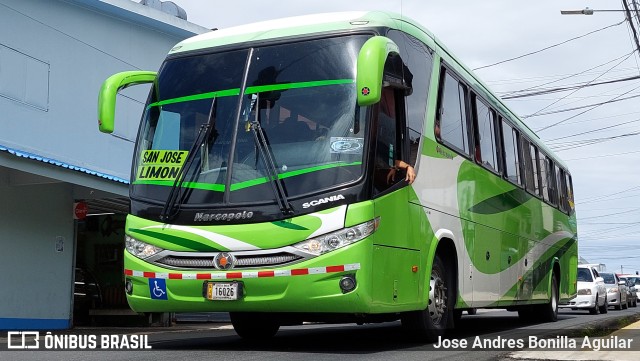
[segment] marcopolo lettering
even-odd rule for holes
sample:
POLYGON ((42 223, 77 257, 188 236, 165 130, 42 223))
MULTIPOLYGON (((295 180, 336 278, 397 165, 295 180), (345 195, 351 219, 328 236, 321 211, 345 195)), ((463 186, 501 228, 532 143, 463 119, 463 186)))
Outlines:
POLYGON ((346 198, 341 194, 337 194, 339 195, 335 195, 328 197, 322 198, 315 200, 309 202, 303 203, 303 208, 308 208, 312 206, 316 206, 322 204, 333 202, 340 200, 344 200, 346 198))
POLYGON ((249 219, 253 217, 254 213, 250 211, 242 211, 244 212, 230 213, 196 213, 195 218, 194 216, 194 221, 202 222, 213 221, 225 221, 240 220, 249 219))

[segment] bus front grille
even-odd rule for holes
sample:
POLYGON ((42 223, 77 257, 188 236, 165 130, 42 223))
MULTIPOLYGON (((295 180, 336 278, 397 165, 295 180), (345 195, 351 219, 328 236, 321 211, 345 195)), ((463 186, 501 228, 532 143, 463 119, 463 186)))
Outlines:
MULTIPOLYGON (((294 254, 280 252, 282 253, 270 254, 242 255, 235 256, 236 260, 235 264, 233 268, 236 269, 268 267, 278 266, 295 262, 303 259, 304 257, 294 254)), ((168 255, 153 262, 163 266, 168 266, 172 268, 191 269, 215 269, 214 262, 214 257, 195 255, 191 256, 182 254, 178 255, 168 255)))

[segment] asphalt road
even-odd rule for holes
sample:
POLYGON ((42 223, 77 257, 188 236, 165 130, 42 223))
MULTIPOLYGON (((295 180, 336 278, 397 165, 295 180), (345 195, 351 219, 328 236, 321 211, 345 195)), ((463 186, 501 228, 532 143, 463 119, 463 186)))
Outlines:
MULTIPOLYGON (((152 351, 5 351, 0 353, 0 360, 107 360, 111 361, 126 360, 222 360, 226 361, 247 360, 335 360, 339 358, 352 360, 458 360, 477 361, 502 359, 509 351, 501 350, 480 351, 475 349, 437 351, 434 344, 426 344, 409 340, 402 331, 399 322, 365 325, 335 325, 313 324, 294 327, 283 327, 272 340, 262 343, 247 343, 237 336, 229 324, 205 323, 180 326, 176 328, 128 329, 76 329, 67 332, 71 334, 123 333, 148 335, 152 351)), ((479 311, 477 315, 471 316, 464 315, 457 329, 445 337, 449 340, 468 340, 470 345, 479 335, 481 339, 510 338, 526 338, 531 335, 553 335, 572 330, 581 330, 597 328, 606 325, 618 324, 618 320, 623 318, 640 317, 640 307, 620 311, 611 310, 606 315, 590 315, 585 311, 560 310, 559 322, 535 324, 521 322, 516 313, 504 311, 479 311)))

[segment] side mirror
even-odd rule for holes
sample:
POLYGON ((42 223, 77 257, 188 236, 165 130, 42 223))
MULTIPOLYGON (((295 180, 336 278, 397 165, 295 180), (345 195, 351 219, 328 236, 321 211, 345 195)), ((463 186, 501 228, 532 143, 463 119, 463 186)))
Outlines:
POLYGON ((99 93, 98 104, 98 123, 100 131, 106 133, 112 133, 114 129, 114 125, 116 98, 118 91, 129 86, 155 82, 157 72, 145 71, 127 71, 112 75, 104 81, 99 93))
POLYGON ((399 47, 390 39, 383 36, 374 36, 365 42, 359 53, 357 61, 357 74, 356 78, 357 100, 359 106, 365 106, 374 104, 380 101, 382 90, 382 82, 385 65, 388 56, 392 53, 399 54, 399 47))
POLYGON ((621 280, 622 281, 618 281, 618 285, 626 285, 626 282, 621 280))
POLYGON ((596 280, 596 282, 604 282, 604 278, 600 277, 597 277, 596 280))

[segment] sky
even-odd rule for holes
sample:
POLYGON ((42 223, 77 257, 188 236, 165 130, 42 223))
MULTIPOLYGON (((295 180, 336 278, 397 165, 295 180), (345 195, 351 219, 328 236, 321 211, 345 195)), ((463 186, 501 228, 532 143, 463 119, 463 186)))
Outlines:
MULTIPOLYGON (((579 237, 579 255, 593 263, 605 263, 608 271, 631 273, 640 270, 640 134, 640 79, 617 81, 624 78, 640 76, 640 58, 620 0, 542 0, 532 1, 510 0, 459 0, 455 1, 411 0, 380 0, 358 1, 333 0, 313 1, 288 0, 268 1, 246 0, 241 3, 206 0, 172 0, 186 11, 189 21, 208 28, 224 28, 259 21, 306 14, 358 10, 385 10, 407 15, 430 30, 463 62, 472 69, 478 68, 475 73, 501 97, 557 88, 573 87, 569 90, 505 100, 506 104, 520 116, 568 165, 573 178, 579 237), (561 15, 559 10, 583 10, 586 6, 597 11, 592 15, 561 15), (521 58, 489 67, 485 66, 517 57, 521 58), (607 84, 593 84, 614 81, 607 84)), ((634 19, 638 32, 638 20, 634 19)))

